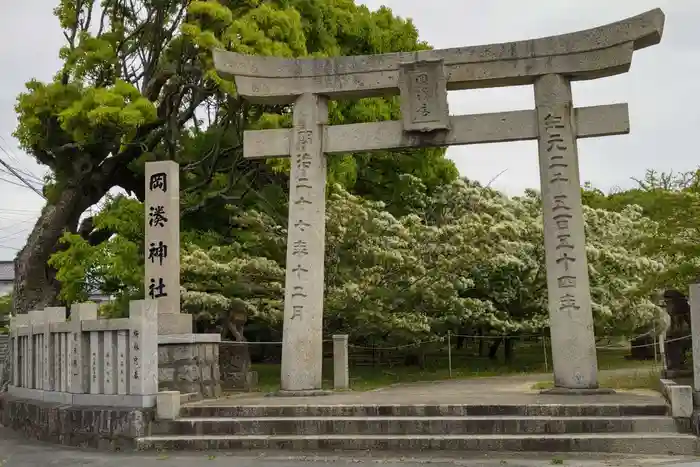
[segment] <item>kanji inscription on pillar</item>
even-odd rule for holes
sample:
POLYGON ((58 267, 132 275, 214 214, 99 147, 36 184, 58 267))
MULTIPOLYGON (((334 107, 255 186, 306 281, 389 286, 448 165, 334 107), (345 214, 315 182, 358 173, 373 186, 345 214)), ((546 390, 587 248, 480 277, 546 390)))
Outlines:
POLYGON ((145 294, 147 298, 158 300, 158 308, 163 313, 180 313, 180 282, 179 273, 180 269, 179 246, 179 165, 172 161, 146 162, 145 187, 145 294))

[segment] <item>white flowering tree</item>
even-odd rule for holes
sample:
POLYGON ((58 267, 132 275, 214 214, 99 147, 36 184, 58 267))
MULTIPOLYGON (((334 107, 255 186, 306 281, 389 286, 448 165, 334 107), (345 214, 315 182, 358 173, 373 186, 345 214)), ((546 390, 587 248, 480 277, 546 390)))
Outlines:
POLYGON ((659 228, 658 224, 643 216, 641 210, 638 206, 631 205, 618 212, 583 207, 586 221, 587 252, 596 329, 599 334, 632 334, 634 330, 658 323, 661 318, 661 310, 655 303, 656 291, 651 288, 655 282, 655 278, 663 274, 667 268, 662 255, 647 256, 643 252, 648 240, 655 237, 659 228))
MULTIPOLYGON (((548 322, 542 224, 539 195, 533 191, 518 199, 462 179, 443 186, 429 195, 418 179, 406 180, 410 211, 399 218, 389 213, 383 204, 352 195, 338 186, 329 187, 327 211, 325 333, 348 332, 355 339, 368 338, 393 344, 406 343, 443 336, 448 329, 477 329, 494 336, 545 332, 548 322)), ((236 229, 224 246, 211 246, 218 242, 204 241, 202 233, 184 232, 181 267, 183 308, 196 315, 199 321, 216 325, 236 340, 243 340, 243 327, 250 318, 274 329, 281 326, 286 230, 273 218, 253 211, 237 212, 231 208, 231 223, 236 229)), ((587 247, 596 330, 597 334, 627 334, 654 321, 660 312, 653 302, 652 278, 665 270, 662 258, 644 255, 644 244, 657 233, 658 225, 643 216, 639 208, 632 206, 616 212, 585 207, 587 247)), ((66 236, 71 246, 54 257, 67 299, 81 291, 81 284, 115 283, 116 278, 131 286, 131 295, 138 293, 143 272, 137 262, 139 242, 130 223, 127 234, 92 248, 77 237, 66 236)), ((133 217, 141 210, 137 201, 121 201, 120 211, 133 217)), ((105 214, 113 228, 121 224, 105 214)))
MULTIPOLYGON (((492 190, 461 180, 443 187, 425 201, 425 210, 398 219, 386 213, 381 204, 368 202, 338 190, 334 193, 328 210, 327 301, 328 325, 336 329, 340 327, 351 333, 370 335, 392 341, 421 339, 439 333, 452 325, 477 327, 495 334, 537 333, 547 327, 546 290, 542 225, 539 197, 533 192, 522 198, 509 198, 492 190)), ((598 334, 626 333, 654 320, 660 311, 652 302, 652 291, 646 287, 649 277, 663 272, 665 264, 659 259, 645 256, 642 252, 643 241, 656 233, 657 225, 642 216, 638 208, 630 207, 619 213, 586 208, 585 212, 593 305, 598 334)))

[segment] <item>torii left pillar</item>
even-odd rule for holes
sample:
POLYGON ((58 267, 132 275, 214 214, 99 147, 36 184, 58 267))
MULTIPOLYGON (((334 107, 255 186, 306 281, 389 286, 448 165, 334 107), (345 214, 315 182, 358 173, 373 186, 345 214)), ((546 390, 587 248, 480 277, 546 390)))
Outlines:
POLYGON ((290 148, 291 162, 284 310, 281 376, 281 392, 322 391, 322 362, 323 358, 322 339, 324 284, 325 224, 326 158, 322 149, 323 132, 328 116, 328 99, 307 92, 296 99, 293 109, 293 137, 290 148))

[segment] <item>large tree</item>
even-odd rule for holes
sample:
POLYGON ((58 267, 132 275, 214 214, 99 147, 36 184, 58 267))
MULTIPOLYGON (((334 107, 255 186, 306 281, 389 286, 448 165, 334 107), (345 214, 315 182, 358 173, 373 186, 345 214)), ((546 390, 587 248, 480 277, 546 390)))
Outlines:
MULTIPOLYGON (((241 157, 241 133, 244 128, 289 125, 289 108, 249 106, 236 97, 234 84, 221 80, 212 68, 211 48, 220 47, 245 53, 287 56, 348 55, 424 49, 411 22, 393 16, 388 8, 373 12, 351 0, 209 0, 61 0, 55 11, 66 40, 59 53, 64 63, 52 82, 30 81, 17 103, 18 126, 15 134, 24 150, 51 171, 44 191, 48 201, 15 264, 14 309, 20 313, 56 303, 60 287, 49 258, 64 247, 59 240, 65 232, 78 235, 91 245, 99 245, 114 233, 105 225, 96 230, 94 219, 87 216, 79 223, 87 208, 97 203, 116 186, 143 199, 143 161, 174 158, 183 164, 183 226, 194 225, 225 232, 229 228, 226 215, 219 215, 225 205, 267 204, 274 216, 285 215, 285 160, 266 163, 244 161, 241 157)), ((363 157, 342 156, 331 158, 330 179, 376 198, 397 198, 393 182, 403 172, 414 173, 432 187, 455 178, 456 171, 440 149, 363 157)), ((333 104, 331 118, 334 123, 396 118, 399 107, 394 100, 370 99, 359 101, 333 104)))
POLYGON ((700 245, 697 240, 700 235, 700 171, 678 172, 659 172, 648 169, 643 179, 635 179, 636 187, 626 190, 618 190, 606 194, 589 186, 584 189, 583 194, 584 201, 591 206, 619 212, 631 206, 638 206, 644 215, 657 223, 659 227, 655 236, 646 239, 641 246, 649 254, 663 257, 668 266, 664 272, 650 278, 656 288, 675 288, 685 291, 689 283, 697 281, 700 276, 700 245))

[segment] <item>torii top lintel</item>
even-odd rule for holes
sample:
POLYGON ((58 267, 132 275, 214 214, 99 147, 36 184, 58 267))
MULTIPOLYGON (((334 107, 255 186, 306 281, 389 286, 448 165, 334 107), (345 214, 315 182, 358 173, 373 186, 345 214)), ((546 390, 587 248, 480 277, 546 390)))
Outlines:
POLYGON ((454 90, 532 84, 538 76, 553 73, 563 74, 573 80, 584 80, 610 76, 627 72, 631 63, 633 51, 659 43, 662 37, 665 15, 660 8, 636 16, 595 28, 572 33, 516 42, 437 50, 358 56, 348 56, 317 59, 292 59, 276 57, 246 55, 220 50, 214 52, 215 67, 224 78, 235 80, 239 95, 253 102, 276 104, 291 103, 298 96, 305 93, 321 94, 333 98, 350 97, 354 98, 398 94, 401 64, 425 61, 442 61, 448 90, 454 90))

